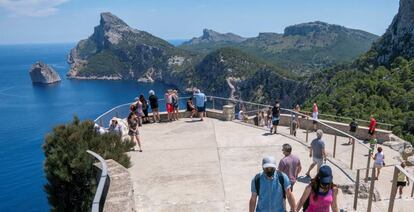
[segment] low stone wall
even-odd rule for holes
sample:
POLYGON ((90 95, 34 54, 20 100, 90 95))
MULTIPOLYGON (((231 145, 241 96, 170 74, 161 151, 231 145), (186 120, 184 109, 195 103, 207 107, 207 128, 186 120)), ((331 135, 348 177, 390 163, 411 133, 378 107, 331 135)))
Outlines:
POLYGON ((127 169, 112 159, 106 160, 108 168, 108 173, 110 181, 109 187, 104 205, 103 211, 108 212, 116 212, 120 211, 127 212, 131 212, 136 211, 135 207, 133 186, 131 180, 130 175, 127 169))

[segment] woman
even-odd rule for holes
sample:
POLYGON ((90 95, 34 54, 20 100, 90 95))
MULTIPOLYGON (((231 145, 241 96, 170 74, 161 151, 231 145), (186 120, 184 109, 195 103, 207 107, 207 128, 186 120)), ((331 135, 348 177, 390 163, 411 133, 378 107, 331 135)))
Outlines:
POLYGON ((191 112, 190 118, 192 119, 194 116, 196 112, 195 106, 194 106, 192 101, 192 97, 190 97, 187 101, 187 111, 191 112))
POLYGON ((272 128, 270 130, 271 135, 274 128, 274 134, 277 134, 277 126, 279 125, 280 113, 280 105, 279 101, 276 101, 274 107, 272 109, 272 128))
POLYGON ((142 104, 142 110, 144 115, 143 118, 143 123, 149 123, 148 108, 148 104, 144 96, 144 95, 141 94, 139 98, 139 100, 142 104))
POLYGON ((135 105, 136 103, 136 109, 137 107, 136 114, 137 116, 139 121, 138 124, 140 126, 142 126, 142 119, 144 115, 143 110, 143 105, 139 98, 135 98, 136 102, 135 105))
POLYGON ((375 179, 375 180, 379 180, 378 179, 380 172, 381 168, 385 165, 384 159, 385 159, 384 153, 382 152, 382 148, 380 147, 377 148, 377 153, 375 154, 373 158, 374 160, 374 168, 376 168, 377 172, 375 179))
POLYGON ((303 207, 303 211, 310 212, 329 212, 331 208, 333 212, 338 212, 337 199, 338 188, 333 182, 333 177, 331 168, 327 165, 323 165, 319 170, 318 174, 316 176, 306 188, 297 206, 297 212, 303 207))
POLYGON ((172 94, 172 98, 173 114, 173 119, 178 120, 179 114, 179 102, 178 104, 179 99, 177 90, 173 90, 172 94))
MULTIPOLYGON (((139 137, 138 124, 138 119, 135 113, 131 112, 128 117, 128 127, 129 129, 128 134, 133 142, 134 142, 134 138, 136 139, 139 147, 139 152, 142 152, 141 145, 139 137)), ((134 146, 133 150, 136 151, 136 149, 134 146)))
POLYGON ((296 117, 297 125, 297 129, 300 129, 300 124, 299 120, 300 116, 299 118, 300 114, 299 116, 300 110, 300 106, 298 103, 295 107, 296 117))

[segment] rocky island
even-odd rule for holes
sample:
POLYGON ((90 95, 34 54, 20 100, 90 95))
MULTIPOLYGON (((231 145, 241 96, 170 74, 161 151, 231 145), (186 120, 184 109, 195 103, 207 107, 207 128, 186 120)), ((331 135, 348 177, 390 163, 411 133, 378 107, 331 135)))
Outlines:
POLYGON ((46 64, 40 61, 39 61, 32 65, 32 66, 29 72, 31 79, 34 84, 49 84, 56 83, 61 81, 61 79, 58 73, 52 68, 46 64))

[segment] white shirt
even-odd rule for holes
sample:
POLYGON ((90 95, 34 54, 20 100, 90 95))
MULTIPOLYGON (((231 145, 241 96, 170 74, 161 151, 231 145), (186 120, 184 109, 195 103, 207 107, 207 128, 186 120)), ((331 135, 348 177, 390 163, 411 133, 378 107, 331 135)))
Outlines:
POLYGON ((378 153, 378 151, 375 156, 375 163, 378 164, 383 164, 384 157, 384 153, 382 152, 378 153))

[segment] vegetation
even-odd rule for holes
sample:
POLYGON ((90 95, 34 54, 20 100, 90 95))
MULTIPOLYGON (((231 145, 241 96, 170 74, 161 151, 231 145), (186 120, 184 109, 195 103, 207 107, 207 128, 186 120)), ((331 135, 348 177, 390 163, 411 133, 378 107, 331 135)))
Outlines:
POLYGON ((106 159, 113 159, 126 167, 130 167, 130 158, 124 153, 128 151, 133 147, 134 143, 129 141, 123 142, 120 137, 114 134, 107 134, 101 135, 95 132, 93 121, 81 121, 75 116, 73 121, 69 124, 56 126, 51 133, 47 135, 43 147, 46 158, 44 168, 48 182, 45 186, 45 188, 52 211, 90 211, 91 205, 96 188, 96 172, 93 166, 94 159, 85 151, 89 149, 97 153, 106 159))
POLYGON ((339 71, 331 70, 331 73, 328 71, 307 83, 320 85, 319 91, 306 102, 306 106, 310 108, 313 101, 317 100, 320 110, 324 113, 358 118, 368 120, 371 113, 376 117, 378 121, 393 124, 393 133, 403 137, 412 142, 414 141, 414 60, 408 61, 401 57, 396 58, 392 64, 388 67, 381 66, 375 67, 369 62, 364 61, 371 58, 375 53, 369 52, 358 59, 355 65, 339 71))

